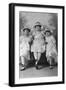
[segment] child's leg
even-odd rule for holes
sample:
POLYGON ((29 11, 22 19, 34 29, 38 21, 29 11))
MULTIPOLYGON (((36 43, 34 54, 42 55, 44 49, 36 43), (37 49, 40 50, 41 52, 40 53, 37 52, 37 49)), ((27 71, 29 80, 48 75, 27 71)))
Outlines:
POLYGON ((25 57, 21 56, 21 64, 25 65, 24 64, 24 58, 25 57))
POLYGON ((58 57, 57 52, 53 53, 52 52, 52 56, 54 59, 54 63, 57 64, 58 62, 58 57))
POLYGON ((37 52, 34 52, 34 57, 36 61, 38 59, 37 52))
POLYGON ((47 60, 50 66, 49 68, 52 69, 53 67, 53 58, 51 57, 47 57, 47 60))
POLYGON ((37 63, 36 61, 37 65, 39 61, 41 56, 41 53, 38 52, 37 55, 37 63))
POLYGON ((22 55, 21 57, 21 62, 22 68, 21 66, 21 71, 25 69, 25 59, 22 55))
POLYGON ((38 52, 38 62, 40 60, 41 54, 42 53, 38 52))
POLYGON ((38 62, 41 56, 41 53, 39 52, 34 52, 34 56, 35 60, 38 60, 38 62))
POLYGON ((38 70, 38 66, 37 65, 40 59, 41 53, 35 52, 34 55, 36 61, 35 65, 38 70))

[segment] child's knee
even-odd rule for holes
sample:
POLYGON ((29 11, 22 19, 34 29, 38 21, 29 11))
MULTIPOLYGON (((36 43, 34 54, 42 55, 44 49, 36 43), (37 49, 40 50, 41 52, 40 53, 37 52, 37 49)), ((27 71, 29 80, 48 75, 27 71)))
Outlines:
POLYGON ((37 58, 38 60, 37 53, 34 53, 34 57, 37 61, 37 58))
POLYGON ((24 64, 25 64, 25 59, 22 55, 21 57, 21 63, 24 64))
POLYGON ((54 65, 56 62, 55 63, 55 58, 54 58, 50 56, 50 57, 47 58, 47 60, 50 65, 54 65))

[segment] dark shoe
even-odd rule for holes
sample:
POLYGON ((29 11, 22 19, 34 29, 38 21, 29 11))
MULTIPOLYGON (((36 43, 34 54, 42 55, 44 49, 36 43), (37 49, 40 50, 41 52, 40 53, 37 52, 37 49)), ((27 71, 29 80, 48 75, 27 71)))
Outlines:
POLYGON ((35 68, 38 69, 39 69, 37 64, 35 64, 35 68))
POLYGON ((21 71, 25 70, 27 68, 23 66, 22 66, 20 70, 21 71))
POLYGON ((37 70, 39 69, 38 66, 35 66, 37 70))
POLYGON ((51 65, 50 67, 49 65, 49 69, 53 69, 55 67, 51 65))
POLYGON ((38 60, 36 60, 35 65, 36 69, 38 70, 39 69, 38 64, 38 60))
POLYGON ((26 69, 26 66, 22 64, 21 63, 21 67, 20 71, 22 71, 26 69))

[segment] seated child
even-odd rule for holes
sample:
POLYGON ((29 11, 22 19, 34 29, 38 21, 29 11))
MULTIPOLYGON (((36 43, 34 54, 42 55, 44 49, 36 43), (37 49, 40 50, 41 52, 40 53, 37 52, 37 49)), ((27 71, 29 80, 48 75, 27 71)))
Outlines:
POLYGON ((21 69, 22 70, 26 69, 26 65, 28 60, 30 60, 30 48, 31 36, 29 35, 30 29, 28 28, 24 28, 23 30, 24 34, 20 36, 20 53, 21 65, 22 66, 21 69))
POLYGON ((33 44, 31 46, 31 52, 33 52, 35 60, 36 61, 35 64, 36 69, 39 69, 38 64, 39 61, 42 53, 45 52, 45 45, 44 34, 42 30, 41 31, 41 26, 40 22, 36 22, 36 23, 34 27, 34 31, 33 35, 34 39, 33 40, 33 44))
POLYGON ((55 39, 52 34, 52 33, 48 28, 45 32, 45 36, 46 44, 46 54, 47 60, 50 65, 50 69, 54 68, 53 67, 57 62, 57 56, 56 43, 55 39))

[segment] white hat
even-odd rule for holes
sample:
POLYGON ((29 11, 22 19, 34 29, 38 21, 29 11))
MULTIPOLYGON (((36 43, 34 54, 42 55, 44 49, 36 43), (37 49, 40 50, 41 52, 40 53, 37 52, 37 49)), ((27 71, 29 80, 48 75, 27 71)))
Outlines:
POLYGON ((26 25, 23 29, 23 31, 28 30, 30 32, 31 29, 27 26, 26 25))
POLYGON ((36 22, 34 26, 34 27, 39 26, 41 26, 41 23, 40 22, 36 22))

